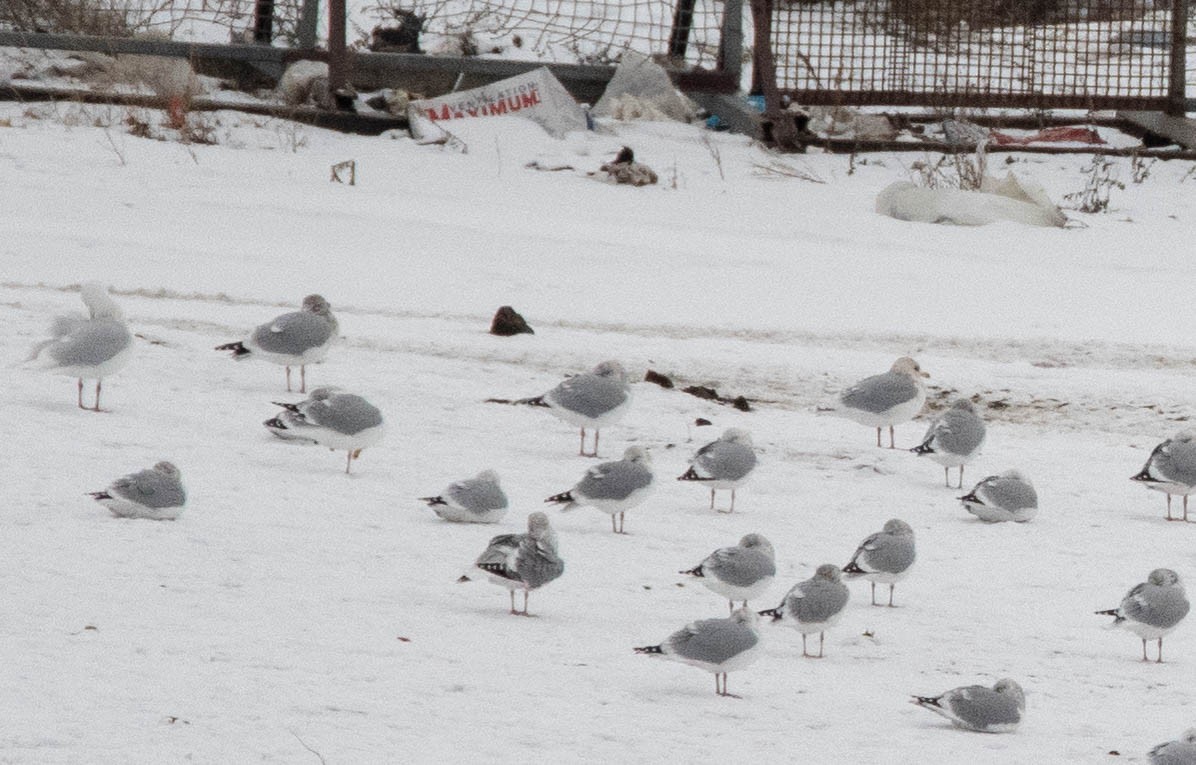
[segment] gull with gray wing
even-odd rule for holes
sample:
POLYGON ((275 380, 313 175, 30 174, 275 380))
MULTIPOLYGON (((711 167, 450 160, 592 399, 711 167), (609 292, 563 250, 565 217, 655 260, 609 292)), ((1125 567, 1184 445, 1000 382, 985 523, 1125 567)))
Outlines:
POLYGON ((1152 748, 1148 754, 1150 765, 1196 765, 1196 728, 1187 730, 1178 740, 1163 743, 1152 748))
POLYGON ((1196 432, 1184 430, 1156 446, 1142 470, 1130 479, 1139 482, 1151 489, 1166 493, 1167 504, 1167 521, 1180 520, 1172 517, 1171 505, 1173 495, 1181 495, 1183 499, 1183 521, 1188 521, 1188 496, 1196 491, 1196 432))
POLYGON ((698 578, 711 591, 728 598, 730 610, 734 610, 734 601, 740 601, 744 605, 766 592, 776 575, 775 554, 772 545, 763 535, 751 533, 744 536, 736 546, 717 549, 692 569, 678 572, 698 578))
POLYGON ((958 488, 962 488, 964 466, 978 456, 986 437, 986 425, 978 414, 972 402, 966 399, 958 399, 930 425, 921 445, 910 450, 920 456, 927 456, 944 466, 946 486, 950 487, 949 472, 951 467, 959 467, 959 483, 958 488))
POLYGON ((1033 484, 1024 474, 1017 470, 1010 470, 1000 474, 987 477, 974 486, 968 494, 959 498, 967 511, 981 520, 992 523, 1009 521, 1018 522, 1027 522, 1038 514, 1038 498, 1033 484))
POLYGON ((322 387, 313 390, 307 400, 296 403, 275 403, 284 410, 262 424, 272 433, 283 440, 318 444, 333 450, 347 450, 346 474, 350 472, 352 461, 360 456, 361 450, 381 442, 385 428, 381 412, 367 400, 356 394, 346 393, 335 387, 322 387))
POLYGON ((215 349, 232 351, 232 357, 238 361, 250 358, 259 358, 286 367, 287 391, 291 391, 291 367, 298 366, 300 370, 301 384, 299 392, 306 393, 305 365, 322 362, 336 339, 339 327, 330 305, 322 296, 313 294, 305 297, 300 310, 280 315, 270 322, 256 327, 244 340, 220 345, 215 349))
POLYGON ((966 730, 989 733, 1012 733, 1021 723, 1025 710, 1025 696, 1021 686, 1015 681, 1007 678, 998 681, 992 688, 978 685, 959 687, 934 697, 914 696, 910 702, 949 719, 955 726, 966 730))
POLYGON ((473 581, 480 573, 492 583, 510 590, 510 614, 528 616, 528 594, 563 575, 564 563, 557 551, 557 537, 544 512, 533 512, 527 518, 528 533, 499 535, 492 538, 487 547, 475 562, 471 572, 461 576, 457 582, 473 581), (523 611, 517 611, 515 607, 515 590, 523 591, 523 611))
POLYGON ((1190 605, 1176 571, 1159 567, 1150 573, 1146 582, 1140 583, 1130 590, 1116 609, 1097 611, 1098 615, 1115 616, 1110 628, 1125 628, 1142 639, 1143 661, 1149 661, 1147 654, 1147 640, 1157 640, 1157 662, 1162 663, 1162 638, 1175 629, 1188 613, 1190 605))
POLYGON ((831 564, 822 564, 810 579, 797 583, 787 594, 779 607, 759 612, 761 616, 770 616, 775 621, 785 620, 801 633, 803 645, 803 657, 822 658, 825 632, 838 623, 847 605, 850 593, 849 589, 842 581, 842 573, 838 566, 831 564), (807 651, 807 635, 818 633, 820 637, 819 654, 815 657, 807 651))
POLYGON ((660 644, 633 648, 637 654, 662 657, 694 666, 715 674, 717 695, 738 698, 727 691, 727 673, 745 668, 757 659, 761 646, 761 637, 758 631, 756 615, 744 607, 735 611, 727 618, 704 619, 693 622, 672 634, 660 644))
POLYGON ((734 511, 736 489, 746 482, 756 466, 757 460, 750 433, 743 428, 728 428, 718 439, 703 446, 695 454, 688 470, 676 479, 680 481, 692 481, 704 483, 710 488, 710 508, 715 509, 715 490, 731 490, 731 499, 729 513, 734 511))
POLYGON ((547 408, 557 418, 580 428, 579 456, 598 457, 599 428, 618 421, 626 412, 631 403, 631 390, 624 367, 618 361, 608 360, 597 365, 589 372, 569 377, 551 390, 539 396, 512 401, 500 399, 489 399, 493 402, 509 403, 547 408), (587 428, 594 430, 594 450, 588 453, 584 450, 587 428))
POLYGON ((890 436, 890 448, 895 448, 894 426, 911 420, 920 413, 925 403, 927 393, 923 378, 929 377, 911 357, 901 357, 895 361, 888 372, 863 379, 843 391, 839 398, 839 406, 832 411, 861 424, 877 429, 877 447, 881 447, 882 428, 888 427, 890 436))
POLYGON ((450 522, 473 523, 497 523, 505 516, 508 506, 508 500, 500 485, 497 473, 493 470, 485 470, 474 477, 454 482, 440 495, 420 498, 441 518, 450 522))
POLYGON ((174 520, 183 512, 186 496, 178 468, 170 462, 162 461, 157 463, 150 469, 140 471, 115 480, 106 490, 88 493, 91 497, 102 504, 116 517, 158 520, 174 520))
POLYGON ((102 380, 124 367, 132 356, 133 337, 126 324, 121 310, 110 297, 107 289, 94 281, 81 284, 81 297, 91 317, 61 316, 56 318, 50 330, 51 337, 33 347, 28 359, 32 366, 58 374, 77 378, 77 404, 79 408, 99 412, 102 380), (84 379, 96 379, 94 407, 85 407, 83 401, 84 379))
POLYGON ((890 585, 889 607, 893 607, 894 585, 906 577, 916 558, 914 531, 907 523, 898 519, 891 519, 885 523, 882 531, 870 535, 862 541, 851 560, 842 570, 849 578, 861 577, 871 582, 871 605, 876 606, 875 589, 877 583, 886 583, 890 585))
POLYGON ((564 512, 585 504, 611 515, 612 532, 624 534, 624 512, 642 503, 652 491, 654 476, 651 469, 651 459, 647 450, 640 446, 632 446, 625 450, 622 460, 603 463, 588 469, 580 481, 571 490, 548 497, 545 502, 561 504, 564 512))

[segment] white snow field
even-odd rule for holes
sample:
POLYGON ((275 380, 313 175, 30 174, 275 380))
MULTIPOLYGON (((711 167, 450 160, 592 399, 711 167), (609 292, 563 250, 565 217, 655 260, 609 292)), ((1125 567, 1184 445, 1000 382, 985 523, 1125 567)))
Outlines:
MULTIPOLYGON (((7 103, 0 110, 0 352, 4 360, 0 631, 0 763, 798 762, 841 763, 1133 763, 1195 723, 1196 618, 1164 639, 1164 664, 1142 663, 1139 640, 1098 615, 1159 566, 1196 582, 1196 524, 1165 523, 1163 496, 1130 483, 1152 449, 1196 414, 1196 259, 1192 258, 1196 196, 1191 162, 1157 162, 1139 185, 1123 159, 1110 213, 1072 216, 1072 228, 957 228, 899 222, 873 213, 874 196, 922 155, 772 156, 741 137, 672 124, 618 124, 556 142, 517 118, 453 125, 470 150, 463 155, 398 136, 354 137, 221 112, 214 147, 131 137, 119 108, 7 103), (846 616, 827 636, 825 659, 802 659, 798 633, 764 623, 762 658, 728 678, 736 699, 716 697, 709 673, 632 653, 696 619, 726 616, 726 601, 678 573, 751 531, 766 535, 777 551, 778 575, 763 610, 822 563, 846 564, 859 542, 895 516, 914 526, 919 558, 891 609, 869 607, 867 582, 854 582, 846 616), (504 589, 455 582, 493 535, 526 530, 526 517, 596 462, 577 456, 577 431, 541 410, 483 402, 536 395, 607 358, 621 360, 636 381, 630 414, 601 433, 601 457, 615 460, 632 443, 650 448, 660 484, 617 537, 597 510, 550 511, 566 573, 530 597, 531 618, 510 616, 504 589), (935 462, 875 446, 875 431, 818 411, 843 388, 909 354, 929 373, 935 407, 956 395, 975 396, 990 428, 983 456, 965 470, 965 490, 985 476, 1018 467, 1035 481, 1042 511, 1031 523, 987 525, 966 514, 935 462), (330 300, 344 338, 308 376, 308 386, 338 384, 375 402, 388 418, 388 437, 343 472, 344 455, 275 440, 260 424, 288 401, 282 368, 213 351, 315 292, 330 300), (90 279, 110 284, 138 339, 134 361, 104 383, 104 413, 77 410, 74 383, 21 365, 56 314, 82 310, 76 285, 90 279), (910 696, 1013 677, 1027 690, 1025 723, 1012 735, 969 734, 908 703, 910 696), (730 515, 709 512, 705 488, 676 482, 693 451, 729 426, 750 429, 762 462, 730 515), (85 494, 165 458, 180 467, 189 502, 177 522, 115 519, 85 494), (489 467, 499 472, 512 509, 500 525, 446 524, 416 500, 489 467), (657 187, 615 187, 586 176, 626 143, 661 176, 657 187), (749 414, 640 381, 648 368, 755 402, 749 414), (505 339, 486 334, 493 310, 507 303, 523 313, 537 333, 505 339), (822 185, 760 170, 776 160, 820 176, 822 185), (329 165, 356 160, 357 186, 329 182, 329 165), (536 172, 525 164, 570 164, 578 171, 536 172)), ((1010 167, 1057 198, 1083 188, 1088 156, 1015 156, 1010 167)), ((915 446, 932 411, 897 429, 898 445, 915 446)))

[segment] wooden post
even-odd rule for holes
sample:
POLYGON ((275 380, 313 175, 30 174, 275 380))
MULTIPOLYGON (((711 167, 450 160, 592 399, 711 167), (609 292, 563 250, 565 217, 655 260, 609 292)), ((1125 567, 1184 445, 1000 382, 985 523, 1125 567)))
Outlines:
POLYGON ((718 60, 718 69, 731 77, 739 88, 742 72, 743 40, 743 0, 724 0, 724 14, 721 27, 718 60))
POLYGON ((256 44, 271 45, 273 36, 274 10, 274 0, 256 0, 253 39, 256 44))
POLYGON ((297 39, 299 48, 308 50, 316 48, 318 29, 319 0, 304 0, 300 13, 297 31, 297 39))
POLYGON ((1172 0, 1169 81, 1169 89, 1166 113, 1173 116, 1184 116, 1186 109, 1186 39, 1188 16, 1188 0, 1172 0))
POLYGON ((346 5, 345 0, 329 0, 328 6, 329 12, 329 36, 328 40, 329 64, 329 89, 334 99, 336 93, 345 87, 348 82, 346 43, 346 5))
POLYGON ((794 120, 782 107, 776 76, 775 59, 772 48, 772 28, 773 0, 751 0, 754 35, 754 51, 753 82, 759 81, 765 100, 765 109, 763 117, 763 130, 766 139, 771 138, 773 144, 779 148, 793 150, 802 150, 794 120))
POLYGON ((672 29, 670 37, 668 54, 671 60, 684 62, 686 54, 690 32, 692 28, 695 0, 677 0, 675 10, 672 29))

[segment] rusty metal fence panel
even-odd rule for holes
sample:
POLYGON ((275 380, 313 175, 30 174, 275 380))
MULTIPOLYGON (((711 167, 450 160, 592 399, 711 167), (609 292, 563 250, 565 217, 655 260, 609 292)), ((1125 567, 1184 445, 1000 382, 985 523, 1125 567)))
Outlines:
POLYGON ((1173 14, 1168 0, 872 0, 845 2, 778 2, 774 9, 772 47, 776 61, 778 88, 800 103, 1111 109, 1164 109, 1169 95, 1173 14))

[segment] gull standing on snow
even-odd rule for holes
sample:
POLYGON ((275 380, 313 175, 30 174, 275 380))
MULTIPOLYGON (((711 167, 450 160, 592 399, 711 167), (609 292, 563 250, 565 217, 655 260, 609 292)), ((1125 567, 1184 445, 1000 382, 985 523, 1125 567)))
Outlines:
POLYGON ((1142 470, 1130 479, 1142 483, 1149 488, 1164 492, 1167 499, 1167 521, 1180 520, 1171 516, 1171 507, 1172 495, 1183 495, 1183 522, 1188 520, 1188 496, 1196 491, 1196 432, 1185 430, 1156 446, 1142 470))
POLYGON ((685 663, 713 673, 716 680, 716 695, 740 698, 727 692, 727 673, 744 668, 756 660, 761 646, 761 638, 757 628, 758 618, 744 607, 733 612, 729 618, 706 619, 693 622, 669 636, 666 640, 657 645, 633 648, 637 654, 657 656, 685 663))
POLYGON ((1183 587, 1178 576, 1173 570, 1161 568, 1150 572, 1147 581, 1137 585, 1130 590, 1116 609, 1097 611, 1097 615, 1108 615, 1116 617, 1110 627, 1119 627, 1129 630, 1141 638, 1143 649, 1143 661, 1147 661, 1147 640, 1157 640, 1157 662, 1162 663, 1161 652, 1162 638, 1171 632, 1187 614, 1190 606, 1183 587))
POLYGON ((901 519, 891 519, 885 523, 882 531, 873 534, 864 539, 857 549, 851 560, 842 570, 849 578, 862 577, 871 582, 871 604, 875 607, 875 583, 886 583, 890 585, 889 607, 893 607, 893 596, 895 584, 906 577, 916 558, 914 535, 913 529, 901 519))
POLYGON ((914 696, 911 703, 930 710, 948 719, 956 726, 967 730, 989 733, 1002 733, 1013 732, 1021 722, 1025 709, 1025 698, 1023 690, 1017 682, 1011 679, 1002 679, 991 688, 975 685, 956 688, 935 697, 914 696))
POLYGON ((950 487, 949 473, 950 467, 959 467, 959 483, 958 488, 962 488, 964 466, 978 455, 986 438, 986 426, 970 400, 958 399, 931 424, 921 445, 910 450, 920 456, 927 456, 944 466, 946 486, 950 487))
MULTIPOLYGON (((564 564, 557 551, 557 538, 544 512, 533 512, 528 517, 528 530, 526 534, 506 534, 493 537, 473 566, 491 582, 510 591, 510 614, 528 616, 528 595, 530 591, 538 588, 560 577, 564 570, 564 564), (515 590, 523 590, 523 611, 515 610, 515 590)), ((476 575, 468 573, 459 578, 458 582, 472 581, 476 575)))
POLYGON ((816 571, 813 577, 797 584, 792 588, 778 607, 760 612, 760 616, 771 616, 774 621, 786 619, 802 634, 803 657, 815 658, 807 652, 806 641, 808 635, 815 633, 820 634, 820 649, 816 658, 822 658, 825 632, 839 622, 849 599, 849 588, 843 583, 840 569, 832 564, 822 564, 816 571))
POLYGON ((1150 750, 1149 755, 1151 765, 1196 765, 1196 728, 1188 730, 1177 740, 1160 744, 1150 750))
POLYGON ((642 503, 652 491, 654 478, 651 468, 651 459, 647 450, 640 446, 632 446, 625 450, 622 460, 603 463, 588 469, 583 477, 571 490, 548 497, 545 502, 562 504, 562 510, 567 511, 579 506, 588 505, 611 515, 612 532, 624 534, 624 511, 642 503))
POLYGON ((318 444, 333 450, 347 450, 346 474, 350 472, 352 461, 360 456, 361 450, 379 443, 384 434, 384 422, 381 412, 361 396, 342 392, 333 387, 322 387, 313 390, 305 401, 294 404, 273 402, 284 409, 278 415, 264 422, 264 426, 279 438, 318 444))
POLYGON ((497 523, 505 516, 508 506, 508 500, 499 483, 499 478, 495 470, 485 470, 475 477, 454 482, 441 495, 419 499, 426 502, 439 517, 447 521, 469 523, 497 523))
POLYGON ((911 357, 901 357, 895 361, 888 372, 863 379, 842 392, 835 412, 863 425, 877 428, 877 447, 881 447, 882 428, 888 427, 890 435, 890 449, 895 447, 894 426, 911 420, 920 413, 925 403, 927 393, 923 378, 929 377, 911 357))
POLYGON ((99 412, 102 379, 121 369, 132 356, 133 338, 126 324, 121 310, 110 297, 106 288, 94 281, 81 284, 81 298, 89 310, 90 318, 86 319, 76 316, 62 316, 55 319, 50 331, 52 336, 34 347, 28 359, 36 367, 59 374, 77 378, 78 407, 84 410, 83 397, 84 379, 96 379, 93 411, 99 412))
POLYGON ((88 493, 91 497, 101 503, 116 517, 149 519, 154 520, 175 520, 184 509, 186 496, 177 467, 170 462, 162 461, 154 465, 152 469, 144 470, 125 476, 114 481, 107 490, 88 493))
POLYGON ((1022 522, 1029 521, 1038 514, 1038 501, 1036 492, 1030 480, 1018 470, 1009 470, 999 475, 989 476, 980 482, 966 495, 959 498, 968 512, 987 522, 1003 522, 1007 521, 1022 522))
POLYGON ((716 489, 729 489, 731 493, 731 504, 728 513, 734 512, 735 490, 747 481, 755 467, 757 460, 749 431, 741 428, 729 428, 716 440, 700 448, 691 460, 691 467, 676 480, 683 481, 694 481, 706 483, 710 487, 711 501, 710 508, 714 509, 716 489))
POLYGON ((772 545, 763 535, 751 533, 744 536, 736 546, 717 549, 694 568, 679 572, 699 578, 708 589, 729 599, 729 609, 734 611, 734 601, 740 601, 746 607, 748 601, 761 596, 771 584, 776 575, 775 554, 772 545))
POLYGON ((580 428, 579 456, 598 457, 599 428, 613 423, 625 414, 631 402, 631 391, 625 370, 618 361, 608 360, 599 364, 591 371, 568 378, 546 393, 535 397, 517 400, 511 403, 548 408, 553 415, 566 422, 580 428), (594 429, 594 449, 589 453, 584 451, 586 428, 594 429))
POLYGON ((305 365, 322 362, 337 337, 338 323, 331 310, 331 306, 322 296, 314 294, 305 297, 300 311, 283 314, 266 324, 257 326, 245 340, 216 346, 216 350, 228 350, 233 352, 233 358, 239 361, 249 358, 259 358, 286 366, 287 391, 291 392, 291 366, 299 366, 301 377, 300 393, 306 393, 305 365))

